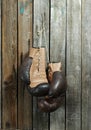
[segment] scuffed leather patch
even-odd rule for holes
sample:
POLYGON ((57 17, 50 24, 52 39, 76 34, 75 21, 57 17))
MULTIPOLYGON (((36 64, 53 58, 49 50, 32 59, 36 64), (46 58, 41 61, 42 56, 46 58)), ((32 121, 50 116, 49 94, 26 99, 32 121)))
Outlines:
POLYGON ((29 57, 28 57, 26 58, 25 58, 23 62, 19 71, 19 75, 22 81, 23 80, 25 83, 25 84, 29 85, 30 83, 30 66, 31 68, 33 58, 29 57))

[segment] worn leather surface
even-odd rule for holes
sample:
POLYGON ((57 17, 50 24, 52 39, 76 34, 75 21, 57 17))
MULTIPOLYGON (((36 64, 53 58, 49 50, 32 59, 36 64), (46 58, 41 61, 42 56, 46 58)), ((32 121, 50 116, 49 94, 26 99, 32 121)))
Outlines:
POLYGON ((49 94, 47 94, 51 97, 56 97, 65 92, 66 90, 66 80, 63 74, 62 73, 62 72, 57 71, 53 73, 53 74, 52 80, 50 84, 49 94))
POLYGON ((45 112, 54 112, 56 110, 62 105, 65 98, 64 95, 61 95, 55 98, 39 98, 38 101, 38 106, 40 110, 40 111, 45 112))
POLYGON ((47 83, 42 83, 36 86, 37 87, 30 88, 30 86, 28 86, 28 90, 29 92, 32 96, 36 96, 39 97, 48 95, 49 89, 49 84, 47 83))
POLYGON ((52 63, 48 65, 48 79, 50 83, 49 94, 50 97, 56 97, 65 92, 66 90, 67 84, 66 83, 66 79, 62 72, 62 67, 61 62, 57 63, 52 63))
POLYGON ((31 82, 30 87, 32 88, 38 85, 39 84, 44 83, 48 83, 46 76, 46 69, 45 71, 46 66, 45 53, 45 48, 32 48, 31 47, 29 56, 33 58, 32 64, 30 70, 30 80, 31 82))
POLYGON ((32 60, 34 60, 30 57, 26 57, 23 62, 19 70, 19 75, 21 79, 22 80, 26 83, 25 84, 29 85, 30 83, 30 69, 32 64, 32 60))

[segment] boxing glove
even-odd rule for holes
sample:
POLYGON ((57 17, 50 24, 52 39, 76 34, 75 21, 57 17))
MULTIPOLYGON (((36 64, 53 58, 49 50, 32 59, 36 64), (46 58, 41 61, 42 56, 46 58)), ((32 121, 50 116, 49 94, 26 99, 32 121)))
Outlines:
POLYGON ((61 63, 49 63, 47 71, 48 71, 47 75, 49 83, 49 90, 47 98, 46 97, 42 98, 39 98, 38 102, 38 106, 41 111, 46 112, 53 112, 60 107, 62 103, 64 98, 65 98, 66 86, 67 86, 66 83, 66 79, 63 75, 61 69, 62 71, 61 63))
POLYGON ((51 97, 57 97, 62 94, 66 92, 67 84, 66 83, 66 79, 62 72, 62 66, 60 62, 58 63, 49 63, 48 68, 48 79, 50 83, 49 91, 48 96, 51 97))
POLYGON ((46 77, 45 64, 45 48, 30 48, 29 56, 24 60, 21 66, 20 71, 20 75, 21 79, 26 83, 24 84, 28 84, 26 86, 30 94, 34 96, 44 96, 48 94, 49 89, 49 85, 46 77))

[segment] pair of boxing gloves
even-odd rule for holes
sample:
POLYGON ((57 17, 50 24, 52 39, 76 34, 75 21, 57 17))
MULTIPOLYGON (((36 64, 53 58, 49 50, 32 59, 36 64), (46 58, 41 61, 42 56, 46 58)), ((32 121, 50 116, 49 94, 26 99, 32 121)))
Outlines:
POLYGON ((31 87, 31 80, 30 82, 32 75, 32 73, 30 76, 30 72, 33 65, 33 60, 34 56, 30 56, 26 58, 24 59, 26 60, 24 60, 20 69, 20 76, 21 78, 25 83, 29 92, 32 96, 34 96, 38 97, 38 106, 41 111, 46 112, 52 112, 59 108, 61 105, 64 99, 67 86, 66 81, 66 79, 62 72, 61 67, 61 63, 49 63, 47 69, 46 77, 47 77, 48 82, 44 82, 40 83, 33 87, 31 87))

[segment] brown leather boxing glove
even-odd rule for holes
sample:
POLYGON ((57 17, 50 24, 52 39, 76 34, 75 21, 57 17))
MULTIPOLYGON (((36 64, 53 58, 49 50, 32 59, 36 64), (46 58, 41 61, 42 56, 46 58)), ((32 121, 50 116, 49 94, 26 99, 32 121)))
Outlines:
POLYGON ((67 86, 66 81, 66 79, 62 72, 62 67, 61 62, 57 63, 49 63, 48 68, 48 79, 50 83, 49 92, 48 96, 51 97, 56 97, 60 95, 61 94, 65 93, 66 91, 67 86))
POLYGON ((48 66, 48 77, 49 83, 47 82, 45 68, 45 49, 43 48, 32 48, 31 47, 29 56, 30 57, 26 58, 21 67, 21 78, 24 82, 28 84, 28 91, 34 96, 44 96, 48 94, 49 92, 49 97, 54 97, 58 96, 66 91, 66 82, 65 78, 62 74, 61 69, 61 63, 50 63, 48 66))
POLYGON ((49 85, 46 77, 45 64, 45 48, 30 48, 29 56, 24 60, 20 69, 20 76, 23 81, 27 84, 28 91, 29 91, 31 95, 36 96, 44 96, 48 94, 49 89, 49 85))
POLYGON ((42 98, 39 98, 38 102, 38 106, 41 111, 46 112, 52 112, 59 108, 60 107, 62 103, 64 98, 65 98, 66 86, 66 79, 63 75, 61 69, 62 71, 62 68, 61 63, 49 63, 48 68, 48 73, 47 77, 48 75, 49 85, 50 83, 49 88, 49 92, 47 98, 46 97, 42 98))

